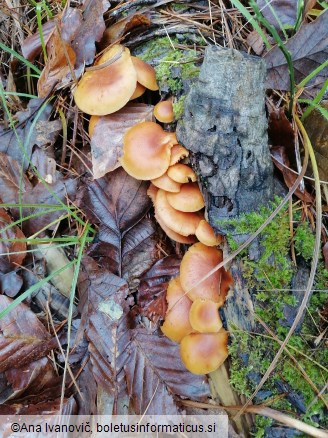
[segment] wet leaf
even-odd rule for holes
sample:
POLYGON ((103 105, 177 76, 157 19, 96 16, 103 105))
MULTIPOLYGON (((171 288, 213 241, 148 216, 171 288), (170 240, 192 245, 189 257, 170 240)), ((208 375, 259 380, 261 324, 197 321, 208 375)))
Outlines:
POLYGON ((155 234, 155 227, 149 219, 142 219, 150 207, 150 201, 146 193, 148 186, 147 182, 136 180, 128 175, 123 169, 119 168, 104 177, 97 180, 86 186, 80 197, 79 205, 85 213, 90 221, 99 225, 99 241, 91 247, 90 255, 99 258, 104 266, 108 266, 111 271, 120 277, 126 278, 131 289, 135 289, 138 283, 138 278, 147 271, 157 258, 157 254, 155 234))
MULTIPOLYGON (((315 108, 307 118, 304 123, 307 133, 309 137, 314 150, 321 180, 328 181, 328 120, 315 108)), ((323 101, 320 105, 324 107, 328 111, 328 101, 323 101)))
MULTIPOLYGON (((51 350, 57 346, 57 340, 51 337, 43 325, 32 311, 24 304, 20 303, 8 314, 0 319, 0 373, 13 368, 18 368, 45 356, 51 350)), ((3 295, 0 298, 0 311, 4 311, 13 300, 3 295)))
POLYGON ((0 128, 0 152, 4 153, 16 160, 25 171, 29 165, 29 160, 31 156, 34 144, 40 147, 54 144, 62 127, 60 120, 48 121, 52 111, 52 106, 48 104, 43 109, 40 114, 39 111, 45 101, 42 99, 31 99, 28 104, 26 111, 17 112, 15 118, 19 121, 16 126, 17 138, 13 129, 4 130, 3 128, 0 128), (36 123, 35 119, 38 114, 36 123), (25 150, 25 155, 22 151, 25 150))
POLYGON ((164 336, 159 337, 157 333, 148 333, 143 329, 135 329, 130 346, 130 355, 125 367, 128 389, 136 414, 144 414, 171 415, 178 414, 179 410, 174 399, 175 395, 184 398, 201 401, 205 399, 209 396, 209 388, 205 376, 192 374, 186 370, 180 358, 179 344, 174 343, 164 336))
POLYGON ((286 116, 283 108, 276 108, 274 109, 269 109, 268 132, 270 143, 273 146, 281 146, 285 147, 287 151, 291 151, 294 156, 295 150, 295 132, 291 123, 286 116))
MULTIPOLYGON (((61 401, 60 397, 56 399, 34 404, 27 404, 1 405, 1 411, 2 415, 55 415, 60 413, 62 415, 72 415, 76 414, 77 407, 74 397, 64 398, 63 403, 63 408, 60 412, 60 407, 61 401)), ((33 438, 36 436, 34 431, 32 434, 24 433, 25 438, 33 438)), ((3 436, 11 436, 9 435, 5 435, 5 426, 2 422, 0 431, 3 432, 3 436)), ((9 423, 8 428, 8 433, 11 429, 9 423)), ((40 419, 38 419, 36 424, 40 424, 40 419)))
POLYGON ((297 19, 298 10, 297 3, 292 0, 257 0, 257 4, 260 9, 262 14, 268 22, 274 26, 278 31, 281 31, 281 26, 285 29, 290 29, 294 27, 296 23, 297 19))
POLYGON ((156 262, 148 272, 141 278, 138 290, 138 302, 142 314, 146 316, 155 323, 164 318, 167 309, 166 294, 168 283, 171 279, 179 275, 181 258, 177 256, 168 256, 156 262))
POLYGON ((91 146, 93 170, 93 174, 96 179, 101 177, 120 166, 119 159, 122 155, 123 143, 123 137, 127 129, 140 122, 153 120, 153 105, 130 103, 120 110, 112 114, 100 118, 94 128, 91 140, 91 146))
MULTIPOLYGON (((25 193, 23 197, 23 202, 26 204, 37 204, 41 206, 39 207, 23 208, 24 216, 26 216, 39 213, 44 212, 43 204, 54 205, 59 205, 59 202, 51 192, 55 193, 56 197, 60 199, 65 205, 67 202, 67 198, 74 200, 76 193, 77 181, 72 179, 62 179, 57 180, 53 185, 49 185, 48 188, 42 183, 37 184, 33 189, 25 193)), ((23 229, 27 236, 33 234, 49 224, 61 216, 65 214, 66 210, 63 206, 60 210, 54 211, 49 213, 38 215, 24 222, 23 229)))
MULTIPOLYGON (((298 175, 290 170, 289 169, 290 165, 289 160, 286 153, 285 148, 281 147, 275 147, 271 149, 271 153, 274 163, 278 168, 282 172, 285 183, 288 188, 291 188, 297 178, 298 175)), ((305 190, 303 193, 299 188, 294 192, 297 197, 305 202, 312 202, 313 200, 312 196, 305 190)))
POLYGON ((95 43, 100 41, 105 30, 105 23, 102 15, 107 11, 110 6, 109 0, 86 0, 83 5, 82 18, 82 22, 72 43, 72 47, 76 54, 76 63, 75 67, 77 76, 79 76, 82 71, 84 64, 89 65, 93 63, 94 58, 96 51, 95 43))
MULTIPOLYGON (((20 290, 23 284, 23 280, 22 279, 15 271, 11 271, 4 274, 0 273, 0 293, 8 296, 12 298, 15 297, 20 290)), ((9 265, 7 269, 10 269, 9 265)), ((0 271, 2 270, 0 267, 0 271)))
POLYGON ((98 268, 95 262, 89 257, 84 257, 82 271, 79 281, 79 289, 83 305, 82 318, 85 334, 89 342, 89 349, 92 365, 93 374, 98 384, 102 386, 117 399, 126 387, 123 366, 127 359, 127 349, 130 339, 130 325, 128 317, 129 308, 126 298, 128 294, 127 282, 105 269, 98 268))
POLYGON ((24 174, 21 174, 21 166, 16 160, 12 158, 8 155, 0 152, 0 198, 3 203, 12 204, 17 204, 19 201, 19 192, 23 193, 31 189, 32 185, 24 174))
POLYGON ((14 265, 21 265, 26 255, 26 242, 18 240, 22 239, 26 239, 23 233, 17 225, 11 227, 12 221, 10 217, 3 208, 0 208, 0 257, 5 258, 8 263, 14 265), (4 231, 2 231, 6 226, 10 226, 4 231))
MULTIPOLYGON (((297 33, 293 37, 289 39, 285 46, 291 54, 295 72, 295 80, 298 85, 304 78, 326 61, 328 56, 328 11, 325 11, 313 22, 309 24, 303 24, 297 33)), ((267 65, 268 71, 266 84, 267 88, 283 90, 290 90, 290 85, 288 69, 286 60, 280 48, 277 46, 264 55, 267 65)), ((322 70, 306 85, 306 94, 314 95, 322 86, 328 75, 328 66, 322 70)))
MULTIPOLYGON (((33 34, 24 39, 21 48, 23 56, 31 62, 42 52, 42 47, 39 30, 33 34)), ((55 27, 56 23, 55 20, 50 20, 42 25, 42 33, 44 41, 47 42, 48 38, 50 37, 51 33, 55 27)))

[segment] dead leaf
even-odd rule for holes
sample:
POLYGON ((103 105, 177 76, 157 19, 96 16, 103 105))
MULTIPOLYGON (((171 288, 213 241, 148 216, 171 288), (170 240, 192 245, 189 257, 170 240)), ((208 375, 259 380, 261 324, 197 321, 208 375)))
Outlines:
POLYGON ((297 20, 298 10, 297 3, 292 0, 257 0, 257 4, 260 9, 262 14, 269 23, 274 26, 277 30, 281 32, 281 26, 286 29, 294 28, 297 20))
POLYGON ((79 279, 79 290, 83 304, 82 318, 85 334, 89 342, 89 349, 92 365, 93 374, 98 384, 102 386, 117 399, 126 388, 123 366, 127 359, 127 349, 130 339, 130 324, 128 316, 129 308, 126 298, 128 294, 128 287, 126 282, 105 269, 98 268, 93 260, 89 257, 84 257, 82 265, 82 274, 79 279))
POLYGON ((39 97, 47 97, 53 90, 66 85, 72 80, 72 71, 73 71, 76 58, 76 54, 70 45, 70 41, 73 37, 81 23, 81 17, 79 12, 76 8, 72 11, 70 7, 61 21, 56 20, 55 28, 52 33, 46 45, 48 59, 38 81, 37 87, 39 97), (60 27, 64 26, 69 17, 69 26, 66 24, 66 33, 69 28, 69 34, 64 37, 60 27))
POLYGON ((0 208, 0 257, 5 259, 10 264, 17 265, 21 265, 26 255, 26 242, 18 240, 25 239, 25 237, 23 233, 17 225, 11 226, 12 221, 10 217, 3 208, 0 208), (11 227, 3 231, 2 231, 7 226, 11 227))
MULTIPOLYGON (((77 180, 60 178, 54 184, 47 187, 44 183, 40 183, 27 192, 23 196, 23 203, 28 204, 37 204, 41 207, 29 207, 23 208, 23 216, 25 217, 30 215, 44 212, 44 208, 42 207, 44 204, 51 205, 59 205, 59 198, 65 205, 67 202, 67 198, 74 201, 76 193, 77 180), (54 193, 58 199, 56 199, 52 193, 54 193)), ((26 235, 30 236, 49 224, 64 214, 66 211, 64 207, 60 209, 49 213, 37 215, 23 222, 23 229, 26 235)))
POLYGON ((90 255, 102 261, 103 266, 107 266, 116 275, 127 280, 131 290, 135 290, 139 282, 139 277, 148 270, 157 258, 157 254, 155 234, 155 227, 149 219, 143 219, 151 204, 147 194, 148 183, 144 181, 139 181, 129 176, 123 169, 119 168, 104 177, 94 181, 85 187, 79 196, 79 204, 89 220, 93 223, 100 224, 99 231, 99 241, 92 245, 90 255))
POLYGON ((262 38, 257 31, 254 30, 248 34, 247 38, 247 42, 248 44, 253 50, 257 55, 261 55, 263 53, 264 49, 264 43, 262 38))
MULTIPOLYGON (((296 84, 300 83, 306 76, 327 60, 328 54, 328 11, 325 11, 313 22, 309 24, 303 24, 299 30, 285 45, 291 55, 294 67, 296 84)), ((277 45, 264 56, 267 64, 267 74, 266 87, 271 89, 290 90, 290 85, 287 62, 280 48, 277 45)), ((328 66, 317 74, 306 86, 306 93, 311 96, 315 95, 322 86, 328 75, 328 66)))
POLYGON ((153 105, 130 103, 120 110, 112 114, 100 118, 94 128, 91 140, 91 146, 93 170, 93 175, 95 179, 99 178, 120 166, 119 160, 122 155, 123 143, 123 137, 127 129, 140 122, 153 120, 153 105))
POLYGON ((180 266, 181 262, 181 258, 175 255, 173 256, 168 256, 155 263, 152 267, 141 279, 137 297, 140 308, 142 314, 148 317, 152 321, 157 324, 160 319, 164 319, 167 307, 166 296, 166 291, 168 283, 171 279, 179 275, 180 266))
POLYGON ((52 106, 49 104, 44 106, 43 110, 39 113, 40 109, 44 103, 44 99, 31 99, 28 104, 26 111, 17 112, 15 118, 19 121, 16 126, 17 138, 13 129, 4 130, 3 128, 0 128, 0 152, 7 154, 18 162, 24 171, 28 168, 33 146, 36 145, 40 147, 45 146, 49 147, 54 144, 62 127, 60 120, 49 121, 52 110, 52 106), (35 118, 38 113, 37 121, 35 123, 35 118), (23 152, 25 149, 25 155, 23 152))
MULTIPOLYGON (((328 181, 328 120, 315 108, 311 113, 306 119, 304 123, 307 133, 309 137, 314 150, 321 180, 328 181)), ((321 106, 328 110, 328 102, 327 100, 320 103, 321 106)))
MULTIPOLYGON (((0 272, 0 294, 4 294, 11 298, 15 297, 20 290, 23 284, 23 281, 21 277, 14 271, 10 271, 4 274, 0 272)), ((3 268, 1 265, 0 271, 2 272, 3 268)), ((10 268, 10 266, 8 266, 8 271, 10 268)))
POLYGON ((273 146, 281 146, 285 147, 287 151, 291 151, 294 156, 295 150, 295 136, 296 134, 291 123, 286 116, 285 112, 283 108, 275 108, 273 109, 269 107, 268 133, 270 144, 273 146))
MULTIPOLYGON (((271 153, 274 163, 282 173, 285 183, 288 188, 291 188, 298 176, 297 174, 288 169, 290 166, 289 160, 286 153, 285 148, 281 147, 275 147, 271 149, 271 153)), ((309 203, 313 202, 313 198, 306 190, 303 192, 299 188, 294 192, 297 197, 305 202, 309 202, 309 203)))
MULTIPOLYGON (((63 408, 60 412, 61 398, 57 398, 57 399, 34 404, 27 405, 23 403, 22 404, 4 405, 1 406, 1 411, 2 415, 27 415, 31 416, 36 415, 47 415, 52 416, 60 414, 63 415, 72 415, 76 414, 77 407, 75 399, 72 397, 68 398, 64 398, 63 403, 63 408)), ((7 432, 9 434, 6 434, 5 424, 1 422, 0 427, 1 436, 10 436, 10 424, 8 425, 7 432)), ((40 419, 36 419, 36 424, 40 424, 40 419)), ((24 436, 32 438, 32 436, 25 433, 24 436)), ((50 424, 51 418, 48 417, 48 424, 50 424)), ((37 436, 32 431, 33 437, 37 436)), ((32 425, 32 421, 28 423, 32 425)), ((59 418, 57 417, 51 417, 54 418, 59 418)))
MULTIPOLYGON (((23 56, 30 61, 33 62, 36 57, 42 52, 42 47, 39 30, 33 34, 25 38, 22 44, 21 49, 23 56)), ((53 19, 48 21, 42 25, 42 32, 43 38, 46 43, 57 23, 53 19)))
POLYGON ((147 414, 148 415, 179 415, 179 409, 175 401, 174 396, 200 401, 204 401, 210 394, 209 387, 207 382, 205 376, 192 374, 185 368, 180 358, 179 344, 174 343, 164 336, 159 336, 155 333, 149 333, 142 329, 134 329, 132 340, 130 344, 130 352, 129 359, 124 366, 127 380, 128 391, 132 401, 134 409, 137 415, 147 414))
MULTIPOLYGON (((0 319, 0 373, 15 368, 19 368, 36 360, 45 356, 51 350, 57 346, 57 340, 51 337, 43 325, 38 319, 36 315, 24 304, 20 303, 11 311, 7 315, 0 319)), ((13 300, 1 294, 0 299, 0 311, 4 311, 13 300)))
POLYGON ((120 41, 123 36, 137 28, 139 31, 144 28, 148 27, 151 23, 148 17, 144 15, 136 13, 133 13, 117 21, 105 30, 103 37, 100 43, 101 49, 104 49, 111 44, 120 41))
POLYGON ((72 43, 72 47, 76 54, 76 64, 75 66, 77 78, 81 74, 85 64, 88 65, 92 64, 95 56, 96 50, 95 43, 100 41, 105 30, 105 24, 103 14, 110 8, 110 3, 106 0, 86 0, 83 5, 82 18, 82 23, 72 43))
POLYGON ((18 204, 19 200, 19 193, 23 193, 31 189, 32 186, 25 174, 21 175, 21 165, 17 161, 6 154, 0 152, 0 197, 3 203, 10 204, 18 204))

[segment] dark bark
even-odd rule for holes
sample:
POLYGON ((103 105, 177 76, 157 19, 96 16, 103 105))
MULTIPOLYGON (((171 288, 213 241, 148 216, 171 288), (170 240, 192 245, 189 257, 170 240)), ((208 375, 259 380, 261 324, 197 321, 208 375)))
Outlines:
POLYGON ((192 164, 200 178, 200 183, 207 200, 207 210, 209 222, 217 229, 224 232, 216 222, 221 219, 234 218, 242 213, 257 210, 260 205, 266 204, 273 196, 272 164, 269 152, 267 138, 267 121, 265 113, 265 96, 264 81, 266 68, 263 60, 232 49, 223 49, 216 46, 209 46, 206 51, 198 82, 194 85, 186 98, 184 116, 177 129, 178 141, 193 152, 192 164))

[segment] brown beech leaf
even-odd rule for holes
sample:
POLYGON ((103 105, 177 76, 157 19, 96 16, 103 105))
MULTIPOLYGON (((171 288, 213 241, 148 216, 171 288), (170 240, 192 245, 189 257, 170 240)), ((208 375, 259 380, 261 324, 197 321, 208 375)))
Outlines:
MULTIPOLYGON (((313 22, 309 24, 303 24, 295 35, 289 39, 285 46, 291 54, 295 72, 295 80, 297 84, 320 65, 327 60, 328 54, 328 11, 325 11, 313 22)), ((290 85, 288 69, 286 60, 280 48, 277 46, 270 51, 263 57, 266 61, 268 70, 266 84, 267 88, 283 90, 290 90, 290 85)), ((326 79, 328 75, 328 66, 317 74, 306 86, 306 93, 312 96, 319 90, 326 79)))
MULTIPOLYGON (((26 192, 23 196, 23 202, 26 204, 37 204, 41 207, 27 207, 22 209, 25 217, 30 215, 44 212, 43 204, 54 205, 58 206, 59 202, 52 193, 53 193, 65 204, 68 198, 72 200, 75 199, 77 183, 77 180, 60 178, 54 184, 46 186, 44 183, 37 184, 33 189, 26 192)), ((26 235, 30 235, 33 234, 39 230, 64 214, 66 210, 62 206, 62 209, 44 214, 40 214, 23 222, 23 229, 26 235)))
MULTIPOLYGON (((32 62, 33 62, 36 57, 42 52, 42 47, 39 30, 33 34, 24 39, 21 48, 22 53, 25 58, 32 62)), ((54 21, 53 19, 48 21, 42 25, 42 34, 44 40, 46 43, 56 25, 55 19, 54 21)))
MULTIPOLYGON (((316 157, 320 178, 322 180, 328 181, 328 120, 315 108, 310 115, 306 119, 304 123, 307 133, 311 141, 316 157)), ((321 106, 328 110, 328 100, 320 102, 321 106)))
MULTIPOLYGON (((36 360, 45 356, 51 350, 57 346, 57 342, 55 338, 51 337, 43 325, 38 319, 36 315, 24 304, 20 303, 10 312, 0 320, 0 373, 13 368, 19 368, 36 360)), ((4 311, 13 300, 1 294, 0 299, 0 311, 4 311)))
POLYGON ((166 294, 168 283, 171 279, 179 275, 181 258, 175 255, 173 256, 168 256, 156 262, 148 272, 141 278, 138 290, 138 302, 142 314, 146 316, 155 323, 164 318, 167 309, 166 294))
POLYGON ((5 271, 11 269, 10 263, 6 264, 0 263, 0 277, 0 293, 8 296, 12 298, 15 297, 20 290, 23 284, 23 279, 14 271, 3 273, 5 271))
POLYGON ((261 55, 263 53, 264 49, 264 43, 262 38, 257 31, 253 30, 255 31, 250 32, 247 37, 247 42, 248 44, 253 50, 257 55, 261 55))
POLYGON ((271 146, 281 146, 285 147, 287 151, 294 153, 295 141, 295 132, 291 123, 286 116, 283 108, 277 108, 273 109, 269 108, 268 133, 271 146))
POLYGON ((123 366, 127 359, 127 349, 130 339, 130 324, 128 316, 129 308, 126 298, 128 294, 127 282, 105 269, 99 268, 91 258, 86 256, 82 263, 82 272, 79 279, 79 290, 83 304, 82 317, 82 324, 85 330, 85 334, 89 342, 89 349, 94 377, 99 385, 103 386, 107 391, 117 399, 126 387, 123 366))
MULTIPOLYGON (((285 148, 281 147, 275 147, 271 149, 271 153, 274 163, 281 172, 282 172, 285 183, 288 188, 291 188, 297 178, 297 174, 288 169, 290 166, 289 160, 286 153, 285 148)), ((294 192, 297 197, 305 202, 312 202, 313 200, 312 196, 305 190, 303 193, 299 188, 294 192)))
POLYGON ((100 47, 103 49, 112 44, 118 41, 125 35, 129 32, 130 33, 136 29, 144 28, 149 27, 151 23, 148 17, 144 15, 136 13, 133 13, 117 21, 105 30, 103 37, 100 43, 100 47))
POLYGON ((91 146, 93 170, 93 175, 96 179, 101 177, 120 166, 119 160, 122 155, 123 143, 123 137, 127 129, 140 122, 153 120, 153 106, 144 104, 130 103, 120 110, 112 114, 100 118, 94 128, 91 140, 91 146))
MULTIPOLYGON (((9 405, 1 405, 1 415, 54 415, 58 414, 63 415, 75 415, 77 411, 77 407, 75 399, 72 397, 68 398, 64 398, 63 403, 63 408, 60 412, 61 401, 60 397, 56 399, 33 404, 32 403, 27 405, 25 403, 9 405)), ((1 423, 0 428, 1 436, 10 436, 10 434, 6 435, 5 423, 1 423)), ((23 435, 31 438, 36 436, 34 432, 33 435, 28 435, 27 433, 23 435)), ((9 434, 10 429, 10 424, 9 424, 7 430, 9 434)), ((37 424, 40 424, 40 419, 37 419, 37 424)))
POLYGON ((143 218, 150 207, 150 201, 146 193, 147 192, 148 182, 139 181, 129 176, 123 169, 119 168, 103 177, 87 185, 80 195, 79 204, 91 222, 100 224, 98 242, 92 245, 90 255, 101 260, 103 265, 108 267, 115 274, 126 279, 129 284, 130 290, 135 290, 139 282, 139 277, 150 268, 157 258, 157 254, 155 234, 155 227, 149 219, 143 218))
POLYGON ((73 71, 76 58, 76 54, 70 44, 70 43, 81 24, 81 17, 80 12, 76 9, 68 8, 68 9, 60 21, 58 17, 55 21, 55 27, 47 42, 46 47, 48 58, 37 84, 38 93, 39 97, 44 97, 48 96, 50 92, 59 86, 67 85, 72 79, 72 71, 73 71))
POLYGON ((23 193, 32 188, 31 184, 25 175, 26 174, 21 175, 21 166, 16 160, 12 158, 8 155, 0 152, 0 197, 2 202, 8 204, 17 204, 19 201, 19 193, 23 193))
POLYGON ((23 233, 17 225, 11 226, 12 221, 10 217, 3 208, 0 208, 0 258, 5 258, 8 263, 15 265, 21 265, 26 255, 26 242, 18 240, 26 238, 23 233), (11 227, 3 231, 2 231, 7 226, 11 227))
POLYGON ((13 129, 4 130, 0 126, 0 152, 4 153, 16 160, 25 171, 29 165, 29 159, 32 153, 32 149, 34 145, 41 146, 50 146, 54 144, 62 127, 60 120, 49 121, 53 106, 49 104, 44 106, 43 110, 39 114, 39 110, 44 102, 44 99, 31 99, 28 104, 26 111, 21 111, 16 113, 15 118, 20 122, 16 126, 16 131, 20 140, 18 140, 13 129), (35 123, 35 118, 38 113, 37 121, 35 123), (22 152, 24 148, 26 155, 22 152))
POLYGON ((134 409, 137 415, 141 415, 145 412, 150 415, 171 415, 178 414, 179 410, 174 399, 174 395, 184 398, 188 398, 197 401, 204 401, 210 394, 209 388, 205 376, 192 374, 185 368, 180 358, 179 344, 174 343, 164 336, 159 336, 155 333, 148 333, 143 329, 134 329, 133 336, 130 346, 130 355, 125 367, 127 381, 128 391, 132 401, 134 409))
POLYGON ((257 4, 260 9, 262 14, 270 24, 271 24, 279 31, 281 31, 281 24, 286 30, 294 27, 297 21, 298 11, 297 2, 290 0, 257 0, 257 4))

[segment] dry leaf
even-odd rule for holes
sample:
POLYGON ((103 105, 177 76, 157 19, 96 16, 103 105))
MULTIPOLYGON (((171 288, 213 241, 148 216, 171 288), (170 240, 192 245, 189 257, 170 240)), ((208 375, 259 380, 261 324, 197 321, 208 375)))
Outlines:
POLYGON ((130 103, 120 110, 114 113, 100 118, 94 128, 91 140, 91 146, 93 170, 93 175, 95 179, 99 178, 120 166, 119 159, 122 155, 123 143, 123 137, 127 129, 140 122, 153 120, 153 106, 144 104, 130 103))
MULTIPOLYGON (((303 24, 299 30, 285 45, 291 55, 295 72, 295 80, 296 84, 300 83, 303 79, 328 59, 328 11, 325 11, 313 22, 309 24, 303 24)), ((283 90, 290 90, 290 85, 288 67, 286 60, 280 48, 277 46, 264 55, 267 65, 268 71, 266 83, 267 88, 283 90)), ((306 86, 306 93, 312 96, 321 88, 328 75, 328 66, 317 74, 306 86)))
POLYGON ((296 134, 291 123, 286 116, 283 108, 269 108, 268 133, 270 144, 273 146, 283 146, 294 155, 295 151, 295 136, 296 134))
POLYGON ((18 240, 25 239, 24 235, 17 225, 11 227, 12 221, 10 217, 3 208, 0 208, 0 259, 4 258, 10 264, 21 265, 26 255, 26 242, 18 240), (10 226, 4 231, 2 231, 6 226, 10 226))
POLYGON ((268 22, 274 26, 278 31, 281 31, 281 26, 285 29, 289 29, 294 27, 297 21, 298 9, 297 3, 293 0, 257 0, 257 4, 260 9, 262 14, 268 22))
MULTIPOLYGON (((21 48, 22 53, 25 58, 32 62, 33 62, 36 57, 40 54, 42 50, 42 46, 40 36, 40 32, 38 31, 24 39, 21 48)), ((51 34, 54 29, 56 24, 54 19, 48 21, 42 25, 42 32, 43 38, 46 43, 51 34)))
POLYGON ((31 184, 25 175, 21 175, 21 165, 14 159, 4 153, 0 152, 0 197, 2 202, 8 204, 18 204, 19 200, 19 193, 23 193, 32 188, 31 184))

